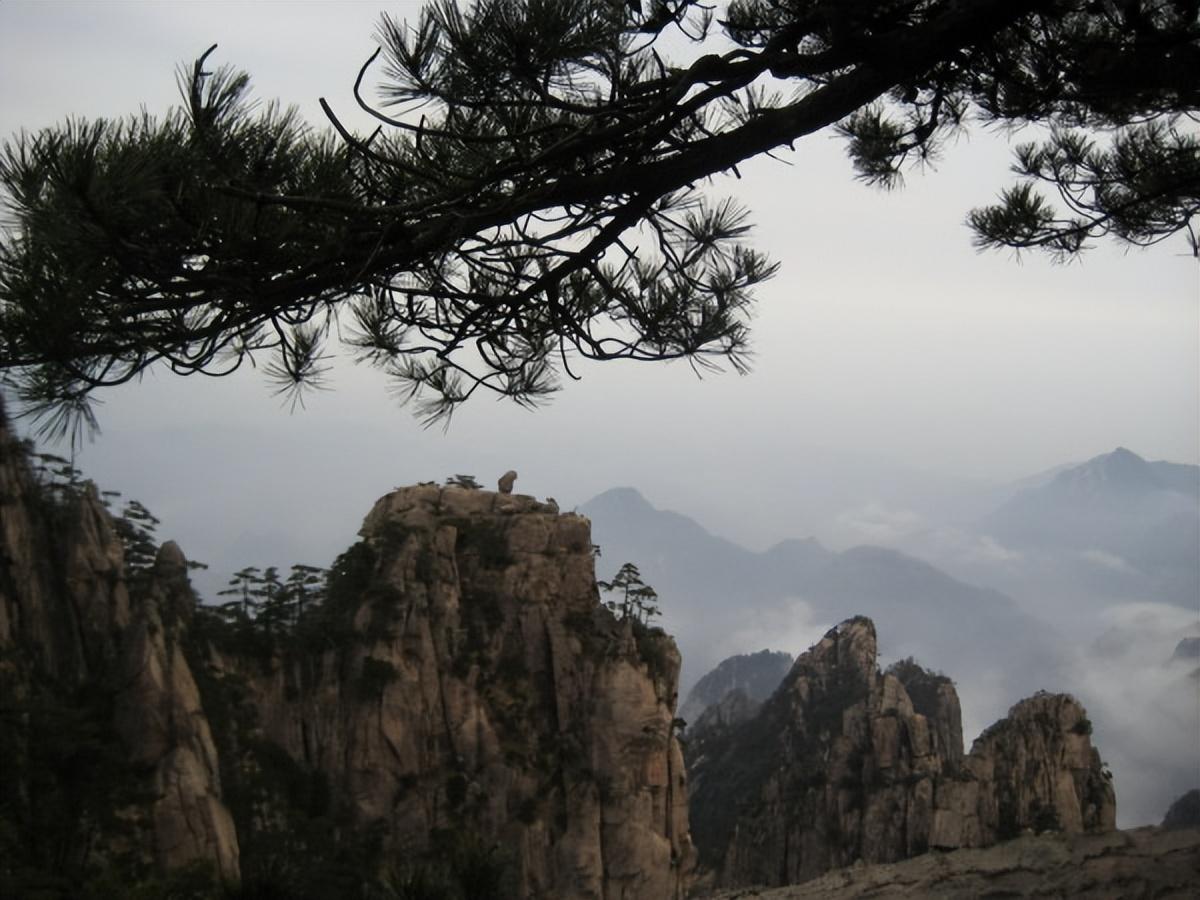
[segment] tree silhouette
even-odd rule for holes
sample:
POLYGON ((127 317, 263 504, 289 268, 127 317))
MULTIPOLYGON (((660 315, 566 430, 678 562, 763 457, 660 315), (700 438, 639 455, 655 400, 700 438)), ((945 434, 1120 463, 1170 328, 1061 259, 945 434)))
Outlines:
POLYGON ((605 606, 622 620, 631 619, 643 625, 647 625, 652 617, 660 615, 660 611, 655 602, 658 596, 655 590, 643 582, 638 567, 632 563, 625 562, 611 581, 597 581, 598 587, 607 593, 619 593, 618 599, 607 601, 605 606))
POLYGON ((121 121, 76 119, 5 144, 0 167, 9 213, 0 250, 0 365, 25 405, 53 433, 95 423, 89 400, 93 388, 127 382, 157 363, 179 373, 225 374, 265 354, 264 372, 286 393, 318 383, 327 366, 324 340, 335 334, 363 361, 380 366, 427 421, 444 417, 481 388, 526 404, 540 403, 578 359, 687 360, 743 368, 752 293, 776 268, 749 245, 746 211, 701 189, 713 176, 823 130, 841 134, 861 179, 895 185, 906 164, 927 162, 950 137, 983 123, 1043 125, 1045 139, 1018 149, 1017 185, 969 218, 982 247, 1040 248, 1065 258, 1103 234, 1143 245, 1184 230, 1197 250, 1192 222, 1200 205, 1200 146, 1194 125, 1200 91, 1200 0, 732 0, 719 14, 698 0, 478 0, 465 10, 454 0, 435 0, 410 24, 382 17, 378 50, 361 68, 354 95, 379 126, 369 134, 354 134, 322 100, 333 129, 317 133, 277 103, 255 110, 246 74, 209 64, 213 48, 180 74, 184 105, 159 119, 146 113, 121 121), (362 87, 369 73, 381 79, 379 107, 367 101, 362 87))

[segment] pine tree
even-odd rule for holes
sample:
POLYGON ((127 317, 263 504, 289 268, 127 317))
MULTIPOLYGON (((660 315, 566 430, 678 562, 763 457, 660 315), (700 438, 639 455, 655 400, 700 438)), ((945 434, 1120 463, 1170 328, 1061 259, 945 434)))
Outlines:
POLYGON ((327 366, 324 341, 336 334, 360 360, 382 367, 425 419, 446 416, 481 388, 530 406, 543 400, 576 358, 692 361, 743 368, 754 291, 777 267, 749 245, 747 212, 702 190, 713 177, 823 131, 841 134, 861 179, 890 187, 962 132, 985 125, 1040 125, 1046 136, 1017 150, 1017 183, 993 206, 969 214, 981 247, 1039 248, 1069 258, 1100 236, 1146 245, 1183 231, 1199 253, 1193 221, 1200 206, 1200 0, 733 0, 719 12, 698 0, 477 0, 467 9, 454 0, 433 0, 413 23, 382 17, 379 50, 364 64, 355 93, 379 126, 370 135, 353 134, 325 103, 332 130, 314 131, 277 103, 255 109, 246 74, 211 64, 213 48, 181 73, 184 105, 158 118, 146 113, 121 121, 78 119, 9 141, 0 157, 9 215, 0 244, 0 366, 27 409, 60 434, 95 422, 89 401, 94 388, 127 382, 158 362, 179 373, 221 373, 265 355, 264 370, 282 392, 318 383, 327 366), (382 108, 370 105, 361 88, 368 75, 381 78, 382 108))
POLYGON ((646 626, 654 616, 660 615, 660 611, 655 602, 658 596, 655 590, 643 582, 638 567, 632 563, 625 562, 611 581, 597 581, 598 587, 606 593, 619 593, 619 599, 606 601, 605 606, 622 620, 630 619, 646 626))

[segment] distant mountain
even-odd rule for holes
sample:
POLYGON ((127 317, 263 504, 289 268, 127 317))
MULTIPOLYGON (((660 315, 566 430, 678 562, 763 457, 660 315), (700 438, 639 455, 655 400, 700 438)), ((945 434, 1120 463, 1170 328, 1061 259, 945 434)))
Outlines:
POLYGON ((1194 500, 1200 499, 1200 466, 1174 463, 1163 461, 1157 461, 1149 464, 1153 469, 1161 485, 1168 489, 1176 491, 1190 497, 1194 500))
MULTIPOLYGON (((637 564, 645 581, 658 591, 665 629, 675 636, 683 656, 681 687, 684 691, 725 657, 768 645, 792 652, 805 648, 835 623, 854 615, 870 615, 890 637, 883 651, 890 660, 912 655, 940 669, 971 675, 984 672, 989 699, 1004 702, 995 691, 1003 680, 1004 699, 1041 688, 1056 659, 1053 635, 1003 594, 959 581, 933 566, 899 552, 876 547, 860 547, 836 554, 812 539, 786 541, 758 554, 714 535, 684 515, 657 509, 631 487, 606 492, 578 509, 593 521, 593 539, 603 550, 598 572, 614 572, 626 560, 637 564)), ((996 708, 977 713, 992 716, 996 708)))
MULTIPOLYGON (((1022 537, 1038 524, 1033 519, 1048 512, 1059 519, 1071 515, 1104 513, 1118 515, 1149 511, 1194 510, 1200 502, 1200 467, 1159 461, 1151 463, 1123 447, 1110 453, 1098 456, 1082 464, 1065 468, 1047 480, 1029 479, 1031 483, 987 518, 1002 536, 1022 537)), ((1038 530, 1042 533, 1051 532, 1049 525, 1043 524, 1038 530)))
POLYGON ((751 701, 759 703, 766 700, 774 691, 787 673, 793 662, 792 654, 785 652, 777 652, 764 649, 756 653, 735 655, 724 660, 714 669, 701 678, 688 694, 686 701, 679 708, 677 715, 689 723, 694 723, 705 709, 720 701, 732 691, 741 691, 751 701))
MULTIPOLYGON (((732 595, 757 600, 756 586, 746 584, 744 572, 757 568, 759 555, 727 540, 711 534, 692 519, 674 512, 656 509, 634 488, 618 488, 604 492, 581 506, 578 511, 593 521, 593 540, 601 549, 601 557, 597 562, 597 573, 614 574, 625 561, 633 562, 638 565, 646 581, 657 589, 669 583, 673 594, 690 596, 692 604, 723 606, 732 595)), ((794 562, 790 558, 774 560, 771 567, 785 572, 794 562)))
POLYGON ((1195 499, 1200 487, 1200 467, 1166 462, 1149 462, 1122 446, 1110 453, 1096 457, 1083 464, 1063 470, 1048 485, 1061 494, 1071 494, 1077 497, 1129 496, 1164 491, 1176 492, 1195 499))
POLYGON ((1123 447, 1065 470, 1045 482, 1022 490, 979 523, 979 530, 1018 550, 1058 554, 1064 564, 1075 565, 1083 578, 1090 571, 1097 594, 1137 596, 1192 606, 1200 595, 1200 467, 1166 462, 1150 462, 1123 447))

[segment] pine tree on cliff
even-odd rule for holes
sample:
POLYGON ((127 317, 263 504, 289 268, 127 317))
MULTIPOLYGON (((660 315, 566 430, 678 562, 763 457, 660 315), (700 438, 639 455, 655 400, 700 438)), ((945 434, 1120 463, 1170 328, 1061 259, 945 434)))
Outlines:
POLYGON ((1070 258, 1100 235, 1145 245, 1183 231, 1197 250, 1193 220, 1200 205, 1200 144, 1193 124, 1200 101, 1200 0, 733 0, 718 12, 697 0, 477 0, 466 10, 455 0, 433 0, 412 23, 382 17, 379 50, 362 66, 355 95, 379 125, 371 134, 352 134, 322 100, 331 128, 311 130, 291 111, 274 104, 255 110, 246 74, 210 64, 213 48, 181 73, 184 106, 161 117, 69 122, 7 143, 0 161, 9 214, 0 246, 0 369, 52 431, 95 422, 88 402, 94 388, 129 381, 157 362, 178 373, 222 374, 257 358, 282 392, 320 382, 327 338, 336 334, 360 360, 382 367, 424 418, 445 416, 480 389, 535 405, 571 370, 570 358, 690 361, 743 368, 753 291, 776 267, 747 244, 746 211, 702 190, 712 178, 755 156, 782 153, 807 136, 829 131, 842 136, 860 178, 891 187, 906 165, 925 162, 959 133, 988 124, 1045 126, 1037 140, 1017 150, 1017 183, 993 205, 968 216, 980 247, 1036 248, 1070 258), (382 107, 367 102, 361 86, 381 77, 382 107))
POLYGON ((655 590, 643 582, 639 569, 634 563, 625 562, 611 581, 597 581, 598 587, 605 592, 619 595, 618 599, 607 601, 605 606, 622 620, 631 619, 643 625, 648 624, 651 618, 660 615, 660 611, 655 602, 658 596, 655 590))

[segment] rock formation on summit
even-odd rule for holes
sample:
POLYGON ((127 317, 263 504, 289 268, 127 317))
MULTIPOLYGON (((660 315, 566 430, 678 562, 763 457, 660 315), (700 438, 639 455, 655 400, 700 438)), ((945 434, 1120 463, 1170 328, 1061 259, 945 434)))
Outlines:
POLYGON ((1089 739, 1090 726, 1080 705, 1068 696, 1041 694, 1014 706, 1008 718, 990 728, 964 757, 959 702, 951 681, 906 660, 881 673, 877 667, 875 629, 869 619, 845 621, 799 659, 776 692, 755 716, 737 726, 689 732, 688 757, 692 831, 702 860, 725 886, 799 883, 859 860, 869 864, 894 862, 937 848, 984 847, 1027 830, 1102 831, 1116 827, 1113 788, 1089 739))
POLYGON ((504 494, 511 494, 513 489, 514 483, 518 476, 516 471, 510 470, 502 475, 498 482, 499 493, 504 494))

